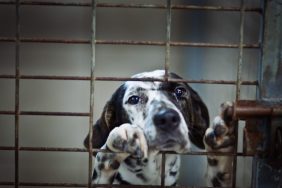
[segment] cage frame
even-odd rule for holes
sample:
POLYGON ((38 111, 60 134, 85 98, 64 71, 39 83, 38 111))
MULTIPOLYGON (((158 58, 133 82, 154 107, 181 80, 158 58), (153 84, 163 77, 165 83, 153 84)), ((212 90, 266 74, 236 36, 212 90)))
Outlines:
MULTIPOLYGON (((15 81, 15 110, 11 111, 4 110, 0 111, 0 115, 13 115, 15 118, 15 143, 14 147, 4 146, 0 146, 0 151, 14 151, 15 155, 14 164, 15 162, 15 177, 14 182, 0 182, 0 186, 5 185, 13 186, 16 188, 20 186, 77 187, 94 187, 102 185, 92 185, 92 177, 93 153, 106 151, 93 148, 91 143, 94 109, 94 86, 96 81, 144 81, 149 82, 153 81, 168 82, 179 82, 203 84, 211 84, 236 85, 236 102, 240 99, 241 86, 245 85, 258 87, 258 80, 242 80, 242 75, 243 55, 244 49, 262 49, 261 45, 262 41, 258 41, 258 43, 248 44, 244 44, 244 22, 246 12, 255 12, 263 16, 263 7, 246 7, 243 0, 241 0, 240 7, 207 6, 185 5, 172 5, 170 0, 166 0, 166 4, 140 4, 108 3, 97 3, 96 0, 91 0, 91 3, 79 2, 46 1, 38 2, 30 0, 6 0, 0 1, 0 5, 8 5, 15 6, 16 24, 16 30, 15 37, 4 37, 0 36, 0 42, 10 42, 15 44, 15 75, 0 74, 0 79, 10 79, 15 81), (20 6, 53 6, 76 7, 91 7, 92 17, 91 36, 91 40, 79 39, 41 38, 35 38, 21 37, 20 24, 20 6), (50 43, 54 44, 58 43, 67 44, 91 44, 92 51, 91 56, 91 76, 67 76, 45 75, 22 75, 20 71, 20 43, 50 43), (147 79, 124 77, 96 77, 94 73, 96 62, 96 56, 95 49, 98 44, 115 45, 138 45, 165 46, 165 61, 164 65, 165 75, 164 79, 147 79), (96 12, 98 7, 109 8, 134 8, 157 9, 166 9, 166 41, 148 41, 126 40, 102 40, 96 39, 96 12), (19 106, 20 98, 19 94, 20 90, 20 81, 25 79, 32 80, 73 80, 90 81, 90 99, 89 112, 73 112, 27 111, 21 111, 19 106), (89 149, 81 148, 34 147, 20 147, 19 140, 19 118, 24 115, 39 116, 80 116, 89 117, 89 149), (237 69, 237 80, 196 80, 174 79, 168 78, 168 72, 170 68, 170 50, 171 46, 209 48, 234 48, 239 50, 237 69), (180 41, 171 41, 171 18, 172 10, 191 10, 214 11, 239 12, 240 16, 240 27, 239 40, 238 44, 202 43, 180 41), (37 151, 42 152, 46 151, 57 152, 87 152, 89 156, 88 165, 88 184, 66 183, 50 183, 44 182, 40 183, 28 182, 20 182, 19 177, 19 157, 20 151, 37 151)), ((181 155, 205 155, 210 154, 228 156, 233 156, 233 166, 232 187, 236 187, 236 166, 238 156, 253 156, 243 152, 239 152, 235 149, 234 153, 204 152, 194 152, 192 151, 181 155)), ((143 186, 133 185, 129 186, 119 185, 103 185, 109 187, 171 187, 164 185, 165 155, 171 152, 162 152, 162 178, 160 186, 143 186)), ((237 149, 238 133, 236 130, 236 143, 235 147, 237 149)), ((263 18, 261 22, 261 25, 265 24, 263 18)), ((176 186, 184 188, 188 186, 176 186)))

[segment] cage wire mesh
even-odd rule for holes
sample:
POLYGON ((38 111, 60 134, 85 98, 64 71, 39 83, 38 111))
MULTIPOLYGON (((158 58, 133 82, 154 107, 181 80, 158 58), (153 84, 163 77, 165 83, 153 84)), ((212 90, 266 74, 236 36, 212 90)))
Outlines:
MULTIPOLYGON (((215 108, 225 100, 238 101, 242 96, 255 99, 256 93, 258 68, 260 59, 262 16, 263 8, 260 1, 208 1, 180 1, 174 0, 154 1, 33 1, 0 1, 1 26, 0 33, 1 63, 0 81, 2 93, 1 98, 0 118, 2 131, 0 141, 1 159, 0 186, 24 187, 92 187, 92 176, 93 164, 92 153, 102 150, 90 146, 89 150, 82 147, 84 136, 88 133, 92 136, 92 126, 101 111, 102 105, 95 107, 98 102, 107 100, 113 88, 123 81, 154 81, 154 79, 145 79, 130 78, 131 73, 154 69, 165 69, 166 76, 162 82, 188 82, 201 93, 211 112, 211 119, 217 112, 215 108), (59 166, 63 168, 62 173, 67 173, 68 177, 40 180, 39 176, 52 175, 59 175, 59 169, 51 170, 47 166, 55 167, 57 163, 52 164, 54 160, 58 160, 59 166), (182 80, 167 78, 168 71, 180 72, 186 77, 182 80), (208 92, 218 96, 211 101, 208 92), (69 62, 64 66, 59 64, 64 62, 69 62), (41 146, 37 140, 43 140, 41 146), (54 127, 46 130, 46 126, 54 127), (224 89, 228 91, 221 95, 224 89), (36 156, 42 159, 37 161, 36 156), (224 20, 219 19, 226 16, 224 20), (125 58, 128 62, 124 63, 125 58)), ((207 152, 195 150, 181 156, 188 159, 184 163, 180 182, 185 184, 190 165, 187 161, 198 162, 195 157, 204 158, 207 152)), ((233 182, 231 186, 236 187, 237 161, 240 156, 247 157, 240 149, 232 153, 220 154, 233 156, 233 182)), ((160 187, 164 187, 164 175, 163 173, 160 187)), ((198 182, 204 181, 200 178, 191 177, 198 182)), ((162 153, 163 160, 170 152, 162 153)), ((191 186, 205 186, 194 182, 191 186)), ((236 143, 236 148, 241 145, 239 139, 236 143)), ((164 159, 162 170, 164 174, 164 159)))

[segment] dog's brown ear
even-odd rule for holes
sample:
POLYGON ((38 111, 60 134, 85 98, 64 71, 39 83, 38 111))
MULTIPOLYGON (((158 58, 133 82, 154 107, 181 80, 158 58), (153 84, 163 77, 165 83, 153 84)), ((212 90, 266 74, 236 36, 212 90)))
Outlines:
MULTIPOLYGON (((185 108, 186 114, 187 114, 185 118, 187 118, 188 122, 189 136, 189 138, 193 144, 202 149, 204 149, 205 148, 203 140, 204 135, 206 130, 209 126, 209 115, 208 110, 205 104, 200 97, 197 92, 192 89, 188 84, 185 84, 188 89, 189 93, 189 99, 186 100, 185 108)), ((183 78, 174 73, 170 73, 171 78, 181 79, 183 78)))
POLYGON ((189 131, 189 137, 192 142, 198 147, 202 149, 204 149, 203 137, 204 137, 206 129, 209 127, 209 115, 208 110, 205 104, 197 93, 197 92, 188 86, 190 91, 190 99, 188 102, 189 107, 190 111, 188 115, 189 119, 189 123, 188 127, 189 131))
MULTIPOLYGON (((117 90, 110 99, 105 106, 101 116, 94 125, 93 127, 92 138, 92 147, 95 148, 99 148, 103 146, 104 145, 111 130, 118 126, 119 126, 124 123, 128 123, 126 118, 124 112, 122 105, 122 101, 124 94, 125 90, 123 84, 121 87, 117 89, 117 90)), ((84 146, 89 149, 89 134, 88 134, 84 141, 84 146)))
MULTIPOLYGON (((104 108, 103 112, 101 116, 94 125, 93 127, 92 136, 92 147, 95 148, 100 148, 106 141, 108 135, 109 135, 111 128, 111 122, 113 119, 114 114, 114 110, 110 101, 109 101, 104 108)), ((84 141, 84 146, 87 148, 89 148, 89 134, 88 134, 84 141)))

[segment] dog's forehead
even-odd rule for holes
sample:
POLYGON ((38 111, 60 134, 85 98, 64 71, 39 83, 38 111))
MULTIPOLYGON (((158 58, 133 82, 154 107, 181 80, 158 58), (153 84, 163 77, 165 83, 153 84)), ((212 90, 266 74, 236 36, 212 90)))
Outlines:
POLYGON ((165 73, 165 71, 163 70, 154 70, 156 71, 147 72, 139 73, 132 76, 132 78, 151 78, 162 79, 164 77, 165 73))
POLYGON ((125 83, 126 89, 127 87, 125 94, 125 95, 129 95, 135 93, 147 91, 154 91, 159 90, 161 83, 162 82, 147 82, 133 81, 129 81, 125 83))
MULTIPOLYGON (((160 88, 161 82, 156 82, 158 81, 153 82, 149 82, 133 81, 127 81, 125 84, 126 87, 128 92, 136 90, 135 91, 140 88, 147 90, 156 90, 160 88)), ((160 79, 164 78, 164 74, 165 74, 164 70, 154 70, 156 71, 149 72, 145 72, 137 74, 132 76, 132 78, 153 78, 160 79)))

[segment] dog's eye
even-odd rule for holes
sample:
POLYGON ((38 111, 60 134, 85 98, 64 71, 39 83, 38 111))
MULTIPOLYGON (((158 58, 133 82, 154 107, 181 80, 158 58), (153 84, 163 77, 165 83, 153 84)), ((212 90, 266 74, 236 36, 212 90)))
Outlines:
POLYGON ((129 96, 128 102, 129 104, 134 105, 139 103, 140 97, 138 96, 131 96, 130 98, 129 96))
POLYGON ((183 97, 186 93, 187 92, 185 88, 181 87, 176 87, 178 88, 175 88, 174 92, 176 97, 179 98, 183 97))

